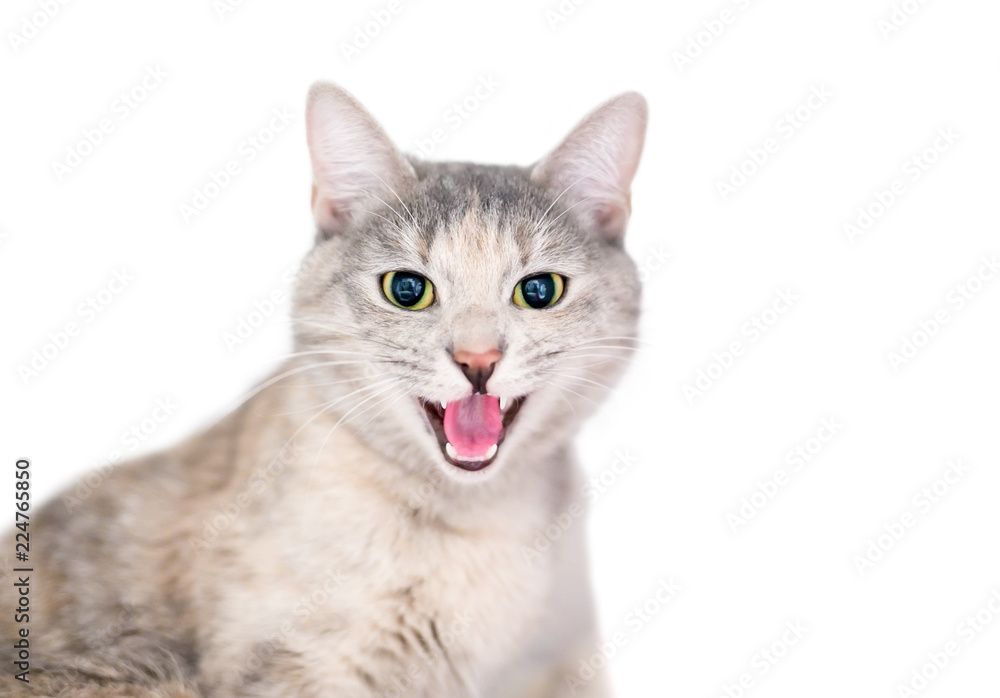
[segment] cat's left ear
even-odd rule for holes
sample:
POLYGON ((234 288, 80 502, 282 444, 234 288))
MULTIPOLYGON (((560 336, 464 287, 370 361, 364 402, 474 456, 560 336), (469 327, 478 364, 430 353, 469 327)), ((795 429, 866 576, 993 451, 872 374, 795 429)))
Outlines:
POLYGON ((333 84, 320 82, 313 85, 309 93, 306 114, 307 137, 314 175, 312 205, 320 236, 327 237, 345 231, 368 210, 376 208, 379 200, 390 201, 417 178, 412 166, 394 145, 376 121, 349 92, 333 84))
POLYGON ((618 244, 622 240, 630 210, 630 188, 641 157, 648 117, 648 106, 643 96, 635 92, 628 92, 611 99, 586 116, 561 144, 532 169, 532 180, 543 185, 567 208, 572 207, 577 219, 596 231, 604 240, 618 244))

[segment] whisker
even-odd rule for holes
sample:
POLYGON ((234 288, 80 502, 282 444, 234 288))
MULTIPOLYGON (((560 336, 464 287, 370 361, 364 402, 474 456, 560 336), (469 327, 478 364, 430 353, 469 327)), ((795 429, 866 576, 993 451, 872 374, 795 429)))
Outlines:
POLYGON ((405 233, 399 226, 389 219, 384 216, 373 211, 363 210, 369 214, 378 217, 385 221, 392 227, 401 234, 405 233))
POLYGON ((372 192, 370 191, 365 191, 364 193, 368 194, 377 200, 392 211, 404 224, 408 224, 407 223, 406 219, 394 208, 389 204, 372 192))
POLYGON ((553 381, 551 385, 561 390, 563 390, 588 401, 595 405, 599 404, 594 400, 586 396, 576 392, 563 385, 559 385, 557 382, 553 381))
POLYGON ((377 178, 383 185, 387 187, 390 191, 397 199, 404 210, 406 210, 414 224, 417 225, 416 219, 403 201, 399 196, 395 190, 376 173, 367 168, 368 172, 377 178))
MULTIPOLYGON (((557 393, 558 397, 564 401, 570 408, 573 411, 574 415, 579 415, 574 404, 561 392, 557 393)), ((560 385, 555 387, 560 388, 560 385)))
POLYGON ((299 358, 304 356, 319 355, 350 355, 371 356, 371 352, 336 349, 325 349, 321 350, 315 350, 296 352, 279 356, 271 357, 262 361, 262 363, 269 363, 279 361, 283 361, 295 358, 299 358))
POLYGON ((386 404, 380 403, 385 405, 374 415, 358 427, 363 428, 376 419, 389 408, 407 396, 405 392, 400 394, 386 404))
POLYGON ((600 338, 594 340, 577 343, 563 348, 566 350, 598 348, 629 350, 635 351, 644 348, 660 348, 656 345, 645 342, 641 342, 641 340, 635 340, 635 344, 626 343, 617 341, 613 339, 604 344, 600 343, 602 341, 608 341, 604 338, 600 338))
POLYGON ((312 483, 312 479, 320 456, 328 440, 337 429, 342 424, 360 407, 376 397, 385 393, 393 389, 394 385, 388 385, 380 389, 363 399, 340 418, 330 430, 317 451, 307 482, 307 488, 311 487, 312 483))
POLYGON ((584 198, 572 205, 566 209, 555 218, 550 221, 550 225, 555 223, 558 219, 565 215, 574 208, 587 201, 595 197, 589 196, 584 198))
POLYGON ((578 346, 594 342, 612 340, 620 340, 636 342, 653 346, 652 343, 635 336, 625 335, 607 335, 605 336, 595 337, 579 342, 574 346, 578 346))
POLYGON ((565 359, 570 360, 591 358, 603 360, 613 360, 625 362, 629 362, 634 358, 631 356, 623 356, 612 354, 603 354, 599 353, 589 354, 584 354, 560 351, 556 351, 543 355, 547 357, 555 355, 565 354, 565 359))
POLYGON ((390 376, 388 372, 384 372, 374 375, 359 375, 338 380, 325 382, 313 383, 305 383, 299 384, 303 387, 321 387, 333 385, 337 385, 354 381, 360 381, 362 380, 371 381, 375 379, 379 379, 390 376))
POLYGON ((287 439, 279 450, 279 453, 283 452, 286 447, 293 441, 300 432, 314 420, 328 411, 331 406, 332 405, 328 404, 321 408, 311 417, 305 422, 287 439))
MULTIPOLYGON (((616 335, 604 335, 583 340, 566 348, 567 349, 581 347, 599 342, 611 342, 616 340, 626 342, 636 342, 656 349, 656 345, 634 336, 616 335)), ((560 330, 556 330, 539 339, 535 339, 536 342, 546 342, 560 334, 560 330)))
POLYGON ((340 336, 352 339, 380 344, 395 349, 409 351, 407 347, 396 344, 389 341, 368 336, 350 334, 342 332, 340 329, 311 321, 307 319, 293 319, 291 322, 308 325, 336 333, 340 336))
MULTIPOLYGON (((379 387, 386 385, 394 381, 394 378, 390 377, 376 382, 367 384, 342 396, 334 400, 325 402, 318 406, 316 405, 291 411, 274 413, 274 416, 285 416, 300 413, 321 406, 331 407, 357 394, 379 387)), ((361 377, 349 380, 357 380, 361 377)))
POLYGON ((572 188, 585 179, 589 178, 591 175, 584 175, 564 189, 549 206, 535 224, 535 229, 537 230, 547 214, 548 214, 560 199, 572 188))
POLYGON ((548 374, 579 382, 579 383, 592 385, 608 391, 612 390, 614 386, 610 386, 604 383, 567 373, 553 371, 549 371, 548 374))
POLYGON ((606 350, 640 351, 641 347, 635 347, 624 345, 582 345, 572 347, 562 350, 565 353, 569 353, 575 351, 589 351, 601 349, 606 350))
POLYGON ((273 384, 289 376, 309 370, 336 365, 366 364, 368 361, 357 360, 355 361, 344 361, 316 362, 303 366, 296 367, 282 373, 264 382, 247 393, 226 409, 229 411, 242 404, 273 384))
MULTIPOLYGON (((574 363, 565 365, 575 371, 583 371, 589 374, 597 376, 601 375, 592 367, 603 366, 604 362, 603 360, 597 360, 586 363, 579 363, 575 362, 576 357, 571 357, 574 359, 574 363)), ((558 364, 561 366, 565 364, 558 364)))

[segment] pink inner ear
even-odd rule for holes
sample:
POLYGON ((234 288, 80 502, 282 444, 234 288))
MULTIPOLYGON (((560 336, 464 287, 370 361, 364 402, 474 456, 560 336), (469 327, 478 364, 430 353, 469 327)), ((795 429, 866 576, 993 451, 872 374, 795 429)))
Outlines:
POLYGON ((629 214, 627 202, 623 204, 608 202, 597 205, 593 212, 595 222, 606 240, 613 242, 619 242, 623 236, 629 214))
POLYGON ((594 226, 596 232, 609 242, 618 242, 623 237, 630 210, 629 191, 641 156, 647 120, 646 100, 636 93, 625 93, 603 104, 586 117, 561 144, 535 167, 531 177, 560 195, 566 207, 575 207, 575 212, 594 226))
POLYGON ((338 206, 336 202, 318 192, 314 186, 313 201, 313 211, 318 227, 323 234, 324 239, 328 238, 343 231, 349 223, 349 213, 342 208, 338 206))

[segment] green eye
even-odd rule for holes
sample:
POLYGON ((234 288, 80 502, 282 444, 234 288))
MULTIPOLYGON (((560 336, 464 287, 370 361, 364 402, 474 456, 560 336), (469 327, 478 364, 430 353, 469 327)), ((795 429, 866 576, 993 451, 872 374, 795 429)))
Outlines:
POLYGON ((565 285, 565 278, 558 274, 552 273, 545 273, 524 278, 515 287, 513 298, 515 304, 524 308, 539 309, 551 306, 559 300, 563 294, 565 285))
POLYGON ((434 299, 433 286, 429 280, 419 274, 403 271, 396 271, 385 274, 382 279, 382 288, 385 295, 394 305, 409 310, 421 310, 431 305, 434 299))

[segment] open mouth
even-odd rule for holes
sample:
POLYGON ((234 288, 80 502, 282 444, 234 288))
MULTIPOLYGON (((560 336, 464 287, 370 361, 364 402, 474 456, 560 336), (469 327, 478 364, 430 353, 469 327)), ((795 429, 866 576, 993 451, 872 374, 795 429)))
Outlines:
POLYGON ((437 439, 444 457, 450 464, 467 471, 478 471, 484 469, 495 460, 499 447, 505 437, 506 432, 524 401, 525 397, 506 399, 486 394, 473 394, 465 398, 447 403, 420 401, 431 429, 437 439))

